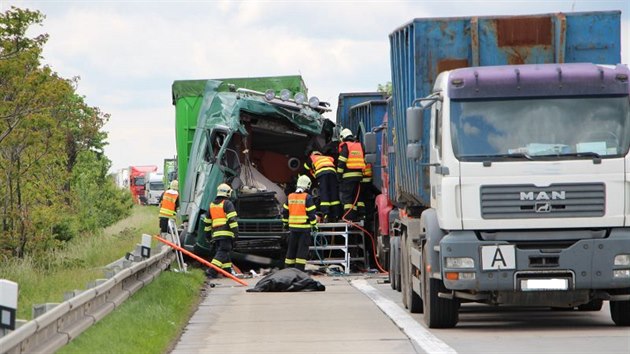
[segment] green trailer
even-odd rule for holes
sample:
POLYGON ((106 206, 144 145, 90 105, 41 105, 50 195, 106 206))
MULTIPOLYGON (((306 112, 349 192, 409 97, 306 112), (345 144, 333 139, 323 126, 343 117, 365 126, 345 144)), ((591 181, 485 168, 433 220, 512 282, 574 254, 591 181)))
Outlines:
POLYGON ((205 257, 211 257, 211 247, 203 235, 203 218, 216 194, 216 187, 221 183, 229 183, 235 192, 235 203, 239 217, 239 237, 235 244, 234 261, 242 259, 263 265, 270 265, 283 260, 287 234, 282 228, 280 212, 287 195, 295 189, 295 183, 309 152, 333 144, 334 123, 322 116, 328 109, 327 103, 321 103, 314 97, 308 98, 306 86, 300 76, 269 77, 174 81, 172 86, 173 104, 176 109, 176 136, 178 175, 180 186, 180 204, 179 215, 183 221, 182 242, 185 248, 205 257))

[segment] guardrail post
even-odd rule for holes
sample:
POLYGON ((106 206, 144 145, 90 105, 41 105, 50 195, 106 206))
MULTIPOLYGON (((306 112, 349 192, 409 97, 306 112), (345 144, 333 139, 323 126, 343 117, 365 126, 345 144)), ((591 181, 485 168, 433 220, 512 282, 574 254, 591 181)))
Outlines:
POLYGON ((33 305, 32 310, 32 318, 34 319, 40 316, 49 311, 58 305, 60 304, 58 303, 45 303, 43 304, 39 304, 33 305))

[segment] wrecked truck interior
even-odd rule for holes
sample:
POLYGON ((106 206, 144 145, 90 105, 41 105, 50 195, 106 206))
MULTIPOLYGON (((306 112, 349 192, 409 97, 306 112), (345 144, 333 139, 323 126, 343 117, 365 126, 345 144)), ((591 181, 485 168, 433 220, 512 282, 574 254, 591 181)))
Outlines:
POLYGON ((232 260, 242 268, 271 267, 282 265, 288 232, 283 230, 280 214, 288 194, 294 191, 298 175, 305 173, 303 165, 311 150, 328 150, 334 143, 333 139, 334 123, 322 116, 326 106, 318 104, 314 109, 291 100, 283 100, 277 97, 269 98, 262 93, 249 89, 220 91, 221 82, 209 82, 206 88, 191 146, 184 188, 181 192, 180 214, 185 221, 181 237, 184 247, 203 257, 208 257, 213 253, 212 246, 204 236, 202 220, 216 194, 216 187, 221 183, 228 183, 233 189, 233 199, 239 218, 239 238, 235 241, 232 260))

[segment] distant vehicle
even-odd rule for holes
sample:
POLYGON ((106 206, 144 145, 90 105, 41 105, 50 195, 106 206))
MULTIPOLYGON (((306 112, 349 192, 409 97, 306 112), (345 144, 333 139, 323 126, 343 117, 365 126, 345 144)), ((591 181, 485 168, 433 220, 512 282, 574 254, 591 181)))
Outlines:
POLYGON ((129 168, 122 168, 124 169, 119 169, 116 174, 116 183, 119 188, 124 189, 129 188, 129 168))
POLYGON ((167 190, 170 185, 170 182, 177 179, 178 178, 177 163, 177 159, 176 157, 174 158, 168 158, 164 159, 163 172, 164 185, 167 190))
POLYGON ((165 189, 164 179, 164 175, 161 173, 147 172, 145 179, 145 198, 148 205, 158 205, 160 196, 161 196, 165 189))
POLYGON ((147 165, 143 166, 129 166, 129 187, 132 194, 132 197, 135 204, 146 205, 147 201, 145 195, 145 174, 148 172, 153 172, 157 171, 157 166, 153 165, 147 165))

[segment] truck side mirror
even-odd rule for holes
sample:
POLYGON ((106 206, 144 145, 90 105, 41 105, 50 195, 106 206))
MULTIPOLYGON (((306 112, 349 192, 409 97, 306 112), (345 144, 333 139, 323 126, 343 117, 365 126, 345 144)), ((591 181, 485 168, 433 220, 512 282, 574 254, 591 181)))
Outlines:
POLYGON ((372 154, 376 153, 377 147, 376 137, 376 133, 370 132, 368 132, 363 135, 363 140, 365 147, 365 153, 368 154, 372 154))
POLYGON ((365 154, 365 162, 370 164, 375 165, 377 161, 376 154, 370 153, 369 154, 365 154))
POLYGON ((421 107, 408 107, 406 110, 406 128, 407 138, 408 142, 417 142, 421 140, 423 127, 423 113, 424 109, 421 107))

